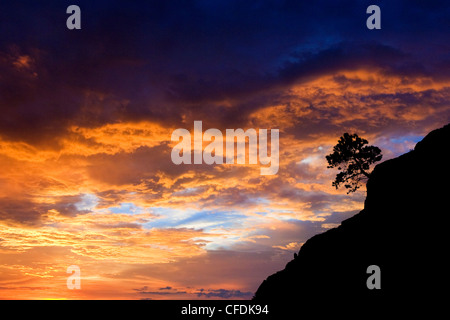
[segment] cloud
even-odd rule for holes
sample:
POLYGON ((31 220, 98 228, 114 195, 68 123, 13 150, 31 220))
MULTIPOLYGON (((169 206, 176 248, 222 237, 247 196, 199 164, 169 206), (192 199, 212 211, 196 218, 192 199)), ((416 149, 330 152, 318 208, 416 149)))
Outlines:
POLYGON ((57 148, 59 139, 71 133, 71 128, 78 127, 94 128, 123 121, 136 122, 143 119, 167 125, 181 122, 184 116, 197 115, 207 120, 211 113, 221 115, 216 121, 225 125, 240 121, 234 117, 236 106, 244 115, 268 104, 263 97, 299 82, 303 83, 327 74, 364 67, 383 69, 386 73, 414 76, 428 76, 434 79, 444 79, 442 68, 448 64, 444 49, 439 45, 445 35, 438 26, 449 9, 441 4, 429 4, 425 11, 420 4, 384 3, 383 20, 387 27, 382 29, 383 37, 378 37, 364 28, 366 15, 364 4, 350 1, 339 4, 339 17, 336 6, 325 1, 298 5, 291 1, 280 3, 263 1, 256 6, 226 2, 210 5, 203 2, 182 3, 178 1, 163 5, 152 3, 122 6, 115 2, 99 4, 81 1, 84 28, 78 34, 68 33, 55 16, 64 16, 65 6, 43 2, 40 6, 40 19, 36 19, 34 7, 27 1, 20 4, 5 4, 4 12, 24 12, 21 18, 5 17, 3 30, 15 30, 14 38, 7 32, 1 32, 5 44, 1 49, 0 67, 5 80, 0 86, 4 116, 0 126, 1 134, 6 139, 57 148), (38 36, 35 25, 48 20, 47 32, 38 36), (421 32, 416 33, 414 41, 410 39, 412 32, 419 25, 411 22, 420 21, 421 32), (420 13, 421 18, 411 20, 420 13), (427 30, 433 30, 431 38, 427 30), (398 26, 408 26, 405 30, 398 26))
POLYGON ((157 291, 149 291, 149 287, 148 286, 144 286, 144 287, 137 289, 133 289, 136 290, 139 294, 148 295, 184 295, 188 292, 184 291, 179 291, 176 289, 171 288, 173 287, 168 286, 163 288, 159 288, 159 290, 157 291))
POLYGON ((148 286, 143 287, 138 289, 133 289, 141 295, 157 296, 178 296, 191 297, 191 299, 194 297, 204 299, 216 298, 227 299, 249 299, 253 296, 253 292, 242 292, 239 290, 215 289, 195 289, 189 288, 188 291, 180 290, 168 286, 152 292, 148 286))
MULTIPOLYGON (((273 246, 274 248, 278 248, 284 250, 296 251, 296 252, 300 249, 303 244, 303 243, 294 242, 290 242, 290 243, 284 246, 273 246)), ((324 224, 322 224, 322 227, 324 227, 324 224)))
POLYGON ((167 286, 163 288, 158 289, 161 290, 170 290, 173 288, 169 286, 167 286))
POLYGON ((67 217, 54 210, 50 210, 41 223, 40 227, 31 229, 25 228, 20 225, 3 225, 0 233, 1 247, 22 252, 37 247, 70 247, 72 252, 78 255, 101 261, 121 261, 122 263, 139 264, 165 261, 169 262, 178 257, 202 254, 205 241, 200 239, 206 235, 202 230, 189 229, 185 228, 146 229, 142 228, 143 224, 155 217, 151 214, 145 213, 131 215, 123 214, 97 213, 72 216, 67 217))
POLYGON ((45 201, 40 201, 30 196, 27 196, 19 198, 4 197, 0 199, 0 219, 4 221, 17 222, 27 225, 39 225, 42 221, 41 217, 51 210, 54 210, 60 214, 66 216, 75 216, 79 214, 86 214, 90 210, 80 209, 76 205, 82 200, 82 195, 73 195, 71 196, 56 196, 50 197, 45 201))
POLYGON ((237 1, 180 1, 135 3, 78 1, 82 11, 82 30, 71 32, 65 28, 66 3, 27 1, 2 3, 1 27, 0 62, 0 224, 0 286, 10 294, 15 286, 17 297, 69 296, 64 287, 67 263, 79 263, 87 276, 83 293, 71 292, 70 298, 105 296, 109 297, 246 298, 266 276, 282 268, 304 241, 358 212, 363 207, 364 191, 349 196, 331 186, 336 171, 326 169, 325 157, 343 132, 355 132, 381 147, 386 160, 405 152, 429 131, 450 121, 450 90, 447 23, 450 7, 441 1, 416 2, 379 0, 382 11, 382 29, 372 33, 365 26, 367 3, 356 1, 260 1, 256 3, 237 1), (194 120, 202 120, 205 128, 278 128, 280 132, 280 168, 277 175, 261 177, 258 165, 175 165, 169 160, 173 142, 169 139, 174 128, 192 129, 194 120), (26 288, 37 288, 32 296, 26 288))
POLYGON ((239 290, 230 290, 222 289, 208 290, 200 289, 198 293, 196 293, 198 298, 199 297, 206 297, 204 298, 218 297, 223 299, 238 298, 245 298, 249 299, 254 294, 251 292, 242 292, 239 290))

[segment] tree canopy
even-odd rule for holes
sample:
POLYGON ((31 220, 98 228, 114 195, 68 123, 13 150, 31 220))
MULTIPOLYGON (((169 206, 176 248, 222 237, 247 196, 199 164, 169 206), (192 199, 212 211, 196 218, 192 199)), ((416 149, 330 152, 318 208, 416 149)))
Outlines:
POLYGON ((336 178, 332 185, 338 188, 342 185, 349 190, 347 193, 355 192, 360 187, 363 180, 370 178, 370 165, 382 159, 381 151, 378 147, 369 145, 367 140, 359 137, 357 134, 344 133, 340 138, 338 142, 333 148, 333 153, 326 156, 328 163, 327 168, 333 168, 337 167, 340 171, 336 176, 336 178))

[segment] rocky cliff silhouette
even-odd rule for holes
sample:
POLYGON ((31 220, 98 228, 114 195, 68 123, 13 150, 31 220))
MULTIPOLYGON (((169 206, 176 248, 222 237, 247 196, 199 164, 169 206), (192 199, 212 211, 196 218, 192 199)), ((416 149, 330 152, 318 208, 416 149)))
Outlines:
POLYGON ((415 300, 441 292, 446 289, 448 247, 446 236, 448 228, 446 216, 450 214, 449 206, 450 196, 449 187, 450 123, 443 128, 432 131, 409 152, 399 157, 384 162, 376 166, 367 184, 367 196, 363 210, 354 216, 342 222, 340 226, 313 237, 304 244, 295 259, 289 262, 284 269, 268 277, 260 286, 255 294, 254 301, 295 301, 298 308, 312 301, 346 301, 351 304, 355 301, 393 301, 410 298, 415 300), (381 289, 368 289, 366 282, 369 276, 366 269, 371 265, 378 265, 381 271, 381 289))

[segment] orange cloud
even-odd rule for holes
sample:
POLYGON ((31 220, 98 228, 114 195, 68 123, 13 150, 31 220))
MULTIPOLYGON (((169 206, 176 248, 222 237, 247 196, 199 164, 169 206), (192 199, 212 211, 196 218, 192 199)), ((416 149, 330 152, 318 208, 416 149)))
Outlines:
MULTIPOLYGON (((358 132, 375 144, 380 141, 389 146, 390 136, 395 137, 398 127, 417 135, 437 125, 449 111, 450 85, 444 81, 440 82, 425 77, 411 78, 364 69, 321 76, 308 82, 283 89, 273 103, 250 113, 242 128, 280 128, 280 170, 276 176, 261 176, 258 165, 206 165, 176 166, 170 161, 171 132, 181 124, 164 124, 154 121, 125 121, 94 126, 68 125, 65 133, 55 138, 58 143, 48 148, 25 141, 0 140, 0 165, 2 172, 0 179, 0 258, 0 297, 45 298, 111 297, 116 298, 186 298, 205 297, 199 289, 209 290, 209 297, 255 290, 258 282, 284 264, 309 236, 340 223, 335 215, 347 215, 363 208, 363 192, 349 196, 331 186, 335 171, 326 169, 325 157, 344 131, 358 132), (265 263, 255 256, 245 262, 239 270, 254 282, 237 277, 232 280, 215 278, 233 264, 232 254, 219 256, 221 260, 211 261, 212 253, 225 248, 237 252, 270 252, 273 264, 255 279, 249 270, 256 267, 252 263, 265 263), (85 278, 83 292, 69 292, 65 286, 65 267, 79 263, 85 278), (168 286, 173 289, 161 293, 159 289, 168 286), (217 270, 207 270, 201 261, 217 270), (195 272, 205 275, 188 278, 195 272), (135 207, 122 206, 128 203, 135 207)), ((102 106, 109 98, 92 93, 95 97, 90 103, 102 106)), ((32 67, 33 60, 22 58, 16 61, 23 68, 32 67)), ((394 146, 384 154, 392 155, 401 150, 394 146)))

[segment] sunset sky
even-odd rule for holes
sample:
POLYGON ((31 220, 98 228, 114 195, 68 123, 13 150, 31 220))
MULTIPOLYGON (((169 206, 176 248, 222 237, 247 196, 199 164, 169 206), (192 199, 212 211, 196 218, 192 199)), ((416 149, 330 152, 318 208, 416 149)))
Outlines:
POLYGON ((450 122, 450 6, 448 1, 316 1, 287 0, 247 1, 228 0, 124 1, 73 1, 3 1, 0 5, 0 299, 249 299, 267 276, 283 268, 307 239, 340 223, 363 208, 366 187, 351 195, 330 185, 338 171, 326 168, 326 156, 344 132, 356 133, 382 149, 383 161, 409 151, 425 134, 450 122), (179 127, 192 131, 195 119, 203 122, 203 129, 279 129, 280 166, 277 175, 260 176, 260 165, 176 165, 171 162, 172 132, 179 127), (381 30, 366 29, 366 8, 373 3, 381 7, 381 30), (81 30, 66 29, 66 8, 73 3, 81 8, 81 30), (81 290, 68 290, 66 267, 73 265, 81 267, 81 290))

